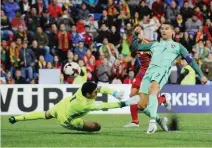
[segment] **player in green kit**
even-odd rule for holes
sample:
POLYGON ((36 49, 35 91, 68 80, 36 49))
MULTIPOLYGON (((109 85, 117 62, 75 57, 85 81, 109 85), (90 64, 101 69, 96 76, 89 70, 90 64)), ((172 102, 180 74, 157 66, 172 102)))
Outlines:
POLYGON ((141 86, 139 91, 139 95, 132 97, 130 104, 136 104, 132 101, 139 101, 138 108, 151 118, 149 124, 147 131, 147 135, 153 133, 157 130, 157 124, 160 118, 157 114, 158 103, 157 98, 160 91, 167 82, 171 71, 171 67, 173 63, 178 56, 182 56, 190 65, 196 72, 199 75, 202 82, 204 85, 207 81, 207 78, 203 74, 203 73, 196 62, 189 54, 186 48, 179 43, 172 41, 172 37, 174 33, 173 26, 169 23, 165 23, 161 25, 160 31, 162 38, 159 42, 154 42, 142 44, 138 41, 141 40, 139 37, 143 30, 139 26, 135 28, 135 32, 133 38, 131 46, 132 49, 136 49, 136 51, 150 51, 152 55, 151 61, 149 66, 142 81, 141 86))
POLYGON ((13 116, 9 118, 9 122, 13 124, 14 123, 18 121, 23 121, 39 119, 47 119, 56 118, 63 127, 73 130, 84 131, 92 132, 95 131, 99 131, 101 127, 99 123, 84 120, 81 118, 89 112, 92 111, 105 109, 118 108, 126 106, 126 103, 122 102, 104 103, 96 104, 97 93, 108 94, 112 95, 118 99, 122 99, 124 95, 124 94, 121 90, 120 92, 110 89, 106 87, 97 87, 97 84, 90 82, 86 82, 77 91, 73 96, 69 96, 63 99, 52 108, 49 110, 45 112, 34 112, 19 116, 13 116))

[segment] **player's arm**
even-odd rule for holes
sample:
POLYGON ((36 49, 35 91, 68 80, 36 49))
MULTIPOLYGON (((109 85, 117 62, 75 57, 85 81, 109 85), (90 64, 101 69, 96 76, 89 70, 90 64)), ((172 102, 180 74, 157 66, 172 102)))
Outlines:
POLYGON ((106 109, 120 108, 121 107, 121 103, 120 102, 116 102, 104 103, 99 103, 99 104, 97 102, 93 103, 94 104, 90 107, 90 111, 94 111, 106 109))
POLYGON ((180 44, 180 53, 182 56, 187 62, 195 71, 201 78, 201 81, 204 83, 208 82, 207 81, 207 79, 204 75, 202 71, 199 67, 199 66, 195 60, 190 56, 187 50, 184 46, 180 44))
POLYGON ((119 92, 116 90, 106 87, 98 86, 97 91, 98 89, 98 93, 105 94, 109 94, 115 97, 116 97, 116 98, 121 100, 123 98, 124 94, 125 93, 121 91, 119 92))
POLYGON ((131 50, 134 51, 150 51, 151 48, 154 43, 153 42, 149 43, 141 43, 139 38, 138 37, 138 33, 134 33, 131 45, 131 50))

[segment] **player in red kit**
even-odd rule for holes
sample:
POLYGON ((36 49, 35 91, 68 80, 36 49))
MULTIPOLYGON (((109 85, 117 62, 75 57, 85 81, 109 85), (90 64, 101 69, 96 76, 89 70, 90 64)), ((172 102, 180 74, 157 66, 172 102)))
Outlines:
MULTIPOLYGON (((150 52, 136 51, 138 52, 132 52, 131 55, 127 56, 123 61, 124 62, 130 62, 133 58, 137 57, 141 63, 139 71, 136 76, 135 79, 135 80, 132 85, 131 90, 130 97, 137 95, 138 92, 140 87, 141 82, 143 78, 151 60, 151 56, 150 52)), ((132 119, 132 121, 123 127, 139 127, 138 110, 139 112, 137 104, 130 106, 130 110, 132 119)), ((169 100, 168 101, 164 95, 163 95, 159 97, 158 98, 158 104, 162 104, 162 102, 167 109, 167 110, 171 110, 171 104, 169 100)), ((149 41, 145 39, 141 42, 145 43, 149 43, 149 41)))

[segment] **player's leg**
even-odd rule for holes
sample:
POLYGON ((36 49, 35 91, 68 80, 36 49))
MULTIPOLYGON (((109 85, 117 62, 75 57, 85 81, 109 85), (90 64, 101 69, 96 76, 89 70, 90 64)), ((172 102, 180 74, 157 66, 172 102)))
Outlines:
MULTIPOLYGON (((132 121, 124 126, 124 127, 128 128, 126 127, 139 127, 138 112, 138 105, 136 104, 132 104, 134 105, 130 105, 130 110, 132 121)), ((137 95, 138 91, 137 86, 136 88, 133 84, 132 86, 130 96, 131 97, 137 95)))
POLYGON ((77 118, 70 121, 67 121, 63 124, 61 125, 64 127, 72 130, 83 131, 92 132, 99 131, 101 128, 100 124, 95 122, 89 122, 91 121, 84 120, 80 118, 77 118))
POLYGON ((37 112, 28 113, 23 115, 17 116, 12 116, 9 118, 9 122, 12 124, 16 123, 18 121, 25 121, 30 120, 45 119, 50 119, 55 117, 51 115, 50 110, 49 111, 37 112))

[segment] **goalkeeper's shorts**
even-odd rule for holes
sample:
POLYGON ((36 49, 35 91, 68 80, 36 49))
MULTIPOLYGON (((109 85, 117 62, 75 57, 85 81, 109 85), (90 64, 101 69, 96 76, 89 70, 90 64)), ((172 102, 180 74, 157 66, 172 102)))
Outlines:
POLYGON ((62 126, 69 129, 74 130, 79 130, 83 129, 84 123, 83 119, 79 118, 71 119, 73 120, 68 120, 62 112, 62 110, 61 112, 58 108, 57 110, 57 107, 54 107, 50 109, 49 112, 49 113, 59 121, 61 125, 62 126))

